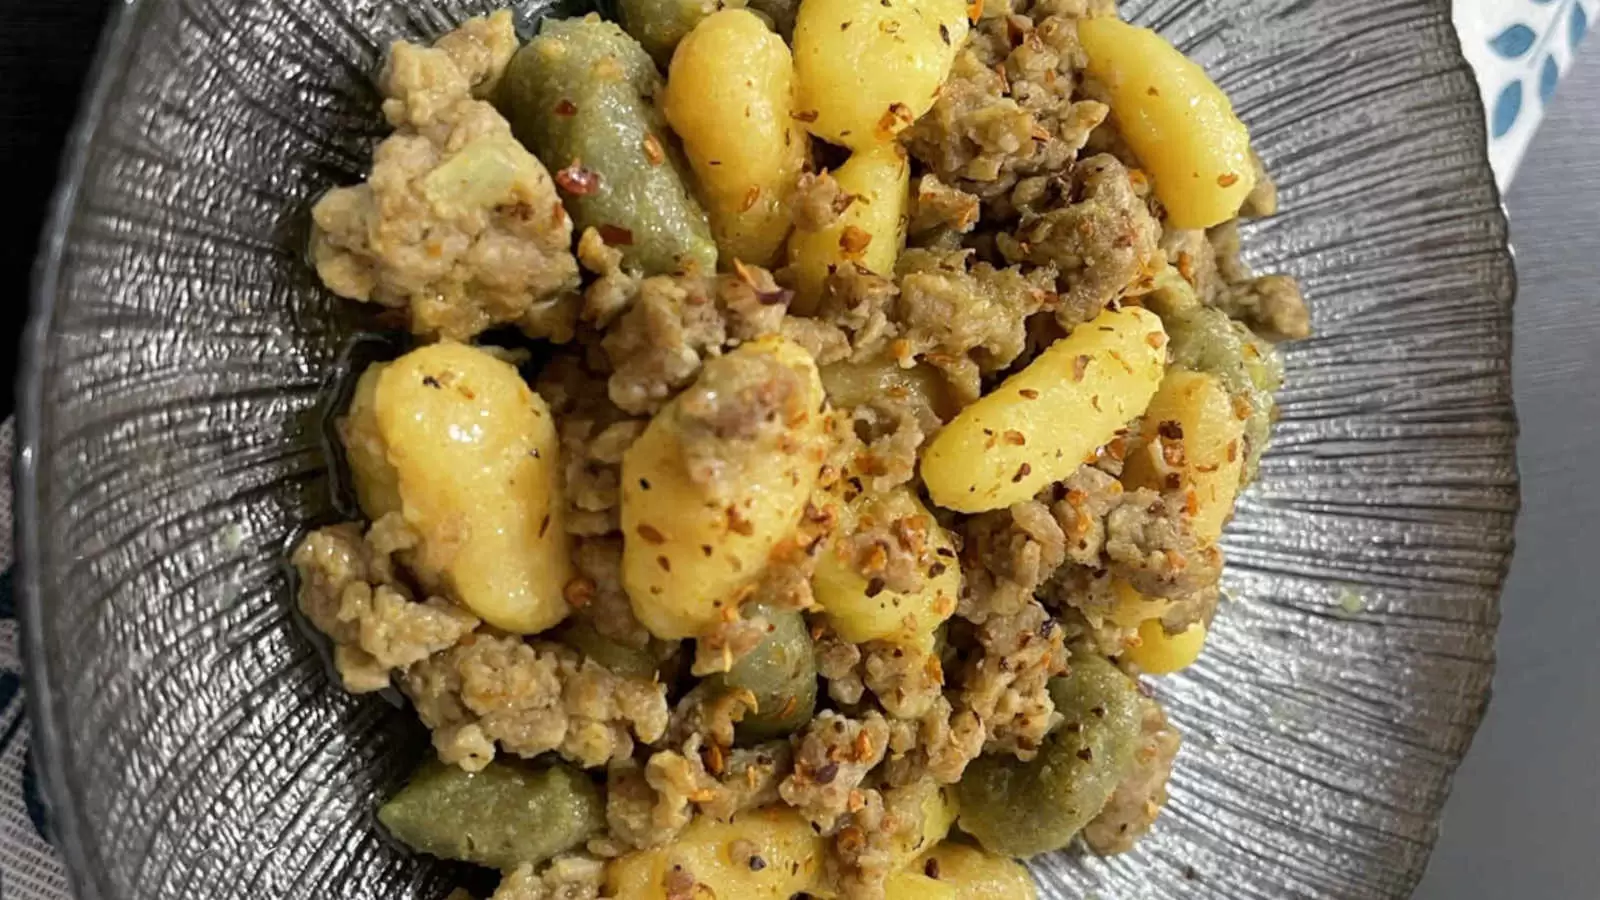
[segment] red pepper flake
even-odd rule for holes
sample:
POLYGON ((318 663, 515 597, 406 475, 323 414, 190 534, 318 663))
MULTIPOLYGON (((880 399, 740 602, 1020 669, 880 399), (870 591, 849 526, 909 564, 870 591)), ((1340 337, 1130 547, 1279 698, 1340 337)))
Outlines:
POLYGON ((1032 472, 1031 465, 1027 463, 1022 463, 1015 474, 1012 479, 1012 483, 1019 483, 1032 472))
POLYGON ((848 225, 842 230, 839 240, 839 246, 846 259, 860 259, 872 240, 872 235, 855 225, 848 225))
POLYGON ((554 108, 555 114, 562 117, 572 117, 577 111, 577 107, 570 99, 563 98, 558 102, 554 108))
POLYGON ((1154 349, 1160 349, 1165 346, 1167 342, 1167 338, 1165 334, 1161 332, 1152 332, 1146 335, 1146 343, 1154 349))
POLYGON ((601 180, 599 174, 584 167, 579 159, 574 159, 570 165, 558 171, 555 176, 555 182, 564 192, 576 196, 587 196, 595 193, 601 188, 601 180))
POLYGON ((651 166, 660 166, 664 160, 664 150, 661 144, 654 134, 647 132, 643 140, 643 152, 651 166))
POLYGON ((588 605, 596 595, 597 585, 593 580, 583 576, 578 576, 567 582, 563 589, 563 596, 572 607, 580 609, 588 605))
POLYGON ((648 524, 640 524, 636 530, 640 536, 650 543, 655 545, 659 545, 665 543, 665 538, 663 534, 653 526, 648 524))
POLYGON ((906 104, 896 102, 891 104, 875 126, 879 137, 886 138, 892 137, 911 125, 914 119, 910 109, 906 104))
POLYGON ((818 120, 819 114, 817 110, 803 110, 801 111, 794 111, 790 113, 791 118, 804 123, 812 123, 818 120))
POLYGON ((1026 438, 1020 431, 1012 430, 1006 430, 1003 436, 1006 443, 1015 446, 1022 446, 1026 445, 1026 438))
POLYGON ((1025 388, 1023 389, 1019 389, 1019 395, 1026 399, 1031 400, 1037 399, 1040 396, 1037 390, 1029 388, 1025 388))
POLYGON ((728 506, 725 512, 729 530, 739 535, 748 537, 754 533, 753 524, 743 517, 735 506, 728 506))
POLYGON ((967 15, 970 22, 977 23, 982 16, 985 6, 984 0, 973 0, 967 4, 967 15))
POLYGON ((750 185, 743 196, 740 209, 741 212, 746 212, 753 208, 760 196, 761 190, 759 185, 750 185))
POLYGON ((1220 187, 1227 188, 1232 186, 1239 181, 1239 176, 1234 173, 1226 173, 1218 177, 1217 182, 1220 187))
POLYGON ((1080 355, 1074 360, 1073 377, 1074 382, 1081 382, 1091 361, 1091 357, 1087 355, 1080 355))
POLYGON ((880 577, 874 577, 868 581, 865 591, 865 596, 870 599, 879 595, 886 587, 886 582, 880 577))
POLYGON ((608 245, 615 246, 631 246, 634 242, 634 235, 630 230, 611 224, 601 224, 598 229, 599 234, 608 245))

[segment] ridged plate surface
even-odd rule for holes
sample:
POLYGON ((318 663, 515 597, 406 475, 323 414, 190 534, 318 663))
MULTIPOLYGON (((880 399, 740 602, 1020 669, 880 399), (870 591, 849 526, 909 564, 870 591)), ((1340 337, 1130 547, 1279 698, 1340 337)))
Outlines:
MULTIPOLYGON (((33 710, 59 837, 84 900, 442 897, 455 872, 411 858, 372 831, 373 800, 422 750, 408 712, 341 694, 290 615, 283 549, 298 525, 330 510, 319 428, 324 382, 361 315, 318 289, 302 257, 308 201, 328 186, 355 180, 381 127, 371 78, 390 39, 434 35, 490 3, 357 0, 131 0, 109 34, 41 262, 22 417, 20 536, 33 710)), ((1303 279, 1318 336, 1292 349, 1278 438, 1227 537, 1230 595, 1201 664, 1159 686, 1186 738, 1166 816, 1138 851, 1107 862, 1062 856, 1038 867, 1052 898, 1384 898, 1406 896, 1424 868, 1451 773, 1476 727, 1489 685, 1498 590, 1507 566, 1517 495, 1508 361, 1513 275, 1472 80, 1461 61, 1444 0, 1153 0, 1125 4, 1129 18, 1158 27, 1200 58, 1232 94, 1282 185, 1284 213, 1246 236, 1250 261, 1303 279)))

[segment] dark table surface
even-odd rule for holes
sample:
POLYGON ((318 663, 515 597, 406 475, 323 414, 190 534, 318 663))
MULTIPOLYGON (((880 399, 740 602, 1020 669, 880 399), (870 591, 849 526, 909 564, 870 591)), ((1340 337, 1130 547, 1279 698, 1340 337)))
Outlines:
MULTIPOLYGON (((108 4, 95 0, 0 0, 0 170, 7 184, 6 222, 0 230, 0 316, 0 374, 16 371, 17 343, 28 308, 30 273, 42 219, 57 177, 62 142, 73 118, 84 79, 108 4)), ((11 389, 0 390, 0 419, 10 414, 14 403, 11 389)))
MULTIPOLYGON (((1441 837, 1418 898, 1511 898, 1554 900, 1595 896, 1600 874, 1600 657, 1594 649, 1600 630, 1600 610, 1584 564, 1600 513, 1600 481, 1590 467, 1589 444, 1600 436, 1600 356, 1593 348, 1600 321, 1600 115, 1593 101, 1600 93, 1600 52, 1590 52, 1567 78, 1508 198, 1521 278, 1515 337, 1515 387, 1522 427, 1519 456, 1525 494, 1516 557, 1504 599, 1495 700, 1456 783, 1441 837)), ((0 244, 0 372, 16 371, 16 339, 24 322, 37 234, 58 170, 61 145, 72 119, 106 6, 97 0, 0 0, 0 168, 11 192, 5 232, 15 237, 0 244)), ((12 411, 12 393, 0 390, 0 417, 12 411)))

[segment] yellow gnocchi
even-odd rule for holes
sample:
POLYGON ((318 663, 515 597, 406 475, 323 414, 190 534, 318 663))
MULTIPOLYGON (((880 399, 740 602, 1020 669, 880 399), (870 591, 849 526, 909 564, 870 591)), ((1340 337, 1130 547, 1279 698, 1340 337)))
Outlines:
POLYGON ((1034 361, 962 411, 929 443, 920 470, 933 502, 948 509, 972 513, 1001 508, 1032 498, 1039 490, 1070 475, 1146 408, 1160 383, 1165 367, 1167 338, 1157 315, 1136 307, 1104 311, 1050 346, 1034 361))
POLYGON ((657 638, 676 639, 698 636, 737 608, 741 590, 755 582, 782 541, 792 537, 815 486, 827 448, 823 390, 813 358, 794 342, 775 336, 756 340, 706 362, 695 384, 664 407, 622 458, 623 583, 637 617, 657 638), (761 423, 747 433, 724 435, 704 418, 721 414, 761 423), (772 408, 740 409, 722 404, 774 402, 772 408))
POLYGON ((764 266, 772 263, 789 231, 788 198, 807 159, 808 136, 793 115, 793 66, 788 46, 754 14, 744 9, 724 9, 701 21, 679 44, 673 56, 662 104, 663 112, 680 139, 694 173, 723 261, 735 259, 764 266))
POLYGON ((1139 443, 1126 461, 1123 478, 1130 487, 1177 488, 1187 493, 1191 526, 1196 537, 1205 542, 1217 541, 1233 509, 1246 455, 1243 442, 1245 421, 1238 417, 1232 398, 1217 378, 1207 374, 1174 368, 1167 373, 1146 411, 1139 443))
POLYGON ((795 275, 798 300, 802 309, 815 305, 829 272, 838 267, 854 263, 878 275, 891 275, 905 242, 910 165, 904 148, 896 142, 866 149, 853 154, 833 175, 841 190, 853 199, 833 224, 816 231, 796 230, 790 238, 788 258, 795 275))
POLYGON ((559 447, 552 415, 542 398, 530 389, 511 365, 482 350, 445 341, 421 348, 363 374, 344 432, 358 491, 369 516, 398 511, 420 538, 411 563, 425 586, 443 591, 495 627, 514 633, 535 634, 560 622, 569 610, 562 592, 572 575, 559 480, 559 447))
POLYGON ((688 897, 740 898, 744 900, 788 900, 793 895, 818 886, 825 849, 824 841, 798 813, 787 807, 773 807, 744 812, 725 823, 705 817, 696 819, 673 843, 665 847, 636 851, 614 860, 606 868, 607 895, 615 900, 668 900, 667 874, 676 865, 696 881, 688 897))
POLYGON ((812 584, 816 600, 826 613, 829 624, 842 639, 857 643, 877 639, 925 649, 931 647, 934 630, 954 613, 961 588, 961 572, 952 538, 908 487, 901 485, 883 493, 858 492, 843 480, 834 486, 825 500, 837 519, 833 537, 818 558, 812 584), (859 531, 872 527, 885 527, 894 522, 905 522, 907 528, 923 537, 927 570, 919 590, 894 591, 860 571, 854 538, 859 531))
POLYGON ((1208 630, 1203 622, 1195 622, 1179 633, 1169 635, 1159 619, 1148 619, 1139 626, 1137 640, 1124 650, 1121 659, 1135 665, 1141 672, 1151 675, 1164 675, 1179 671, 1194 663, 1203 649, 1208 630))
POLYGON ((968 32, 969 25, 965 0, 807 0, 799 5, 793 40, 798 89, 797 108, 812 134, 824 140, 857 150, 891 141, 931 107, 968 32))
POLYGON ((1256 183, 1248 130, 1233 112, 1231 102, 1199 66, 1154 32, 1108 16, 1081 21, 1078 26, 1079 40, 1088 58, 1088 72, 1109 91, 1113 119, 1145 170, 1153 177, 1156 195, 1166 209, 1168 224, 1178 228, 1207 228, 1235 217, 1256 183))
POLYGON ((921 857, 913 868, 952 890, 953 900, 1036 900, 1037 890, 1026 868, 1013 860, 992 855, 967 844, 947 842, 939 845, 921 857))

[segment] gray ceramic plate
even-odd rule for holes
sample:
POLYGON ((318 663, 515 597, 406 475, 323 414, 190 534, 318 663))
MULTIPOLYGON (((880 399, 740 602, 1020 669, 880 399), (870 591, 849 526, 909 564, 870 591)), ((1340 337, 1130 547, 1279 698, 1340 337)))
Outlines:
MULTIPOLYGON (((308 200, 330 185, 356 179, 381 125, 369 79, 390 39, 434 35, 490 0, 130 0, 108 34, 40 264, 22 415, 19 535, 35 732, 60 843, 84 900, 440 897, 455 874, 384 843, 370 826, 373 801, 424 746, 406 711, 340 694, 290 616, 282 551, 295 528, 330 509, 318 420, 325 382, 360 315, 317 288, 301 257, 308 200)), ((1503 218, 1484 157, 1481 112, 1442 0, 1129 0, 1127 15, 1158 27, 1204 61, 1233 96, 1282 184, 1285 212, 1248 235, 1251 261, 1304 279, 1319 336, 1289 351, 1290 381, 1275 447, 1227 536, 1230 594, 1203 662, 1159 686, 1187 738, 1166 815, 1138 851, 1111 861, 1052 858, 1038 868, 1053 898, 1389 898, 1406 895, 1425 864, 1450 776, 1478 721, 1490 681, 1497 595, 1507 563, 1517 497, 1508 368, 1513 277, 1503 218)))

